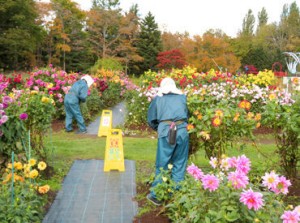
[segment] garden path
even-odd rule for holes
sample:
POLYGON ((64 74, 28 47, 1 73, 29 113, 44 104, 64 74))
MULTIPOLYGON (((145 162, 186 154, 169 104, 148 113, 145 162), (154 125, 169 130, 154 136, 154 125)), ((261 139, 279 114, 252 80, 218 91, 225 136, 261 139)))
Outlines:
MULTIPOLYGON (((113 128, 117 128, 119 126, 124 124, 125 122, 125 118, 127 111, 125 102, 121 102, 112 108, 108 110, 112 110, 112 126, 113 128)), ((93 134, 97 135, 98 133, 100 122, 101 116, 98 116, 96 119, 87 126, 87 133, 89 134, 93 134)))
MULTIPOLYGON (((136 192, 135 174, 136 175, 135 161, 129 160, 125 160, 125 171, 121 172, 117 171, 103 172, 104 160, 76 160, 73 164, 69 172, 63 182, 62 188, 58 193, 53 203, 43 221, 43 223, 119 223, 132 223, 137 213, 138 204, 134 199, 136 192)), ((120 125, 124 124, 126 112, 125 102, 121 102, 112 108, 113 121, 112 126, 115 128, 120 125)), ((100 123, 100 117, 99 117, 87 127, 88 134, 97 135, 100 123)))

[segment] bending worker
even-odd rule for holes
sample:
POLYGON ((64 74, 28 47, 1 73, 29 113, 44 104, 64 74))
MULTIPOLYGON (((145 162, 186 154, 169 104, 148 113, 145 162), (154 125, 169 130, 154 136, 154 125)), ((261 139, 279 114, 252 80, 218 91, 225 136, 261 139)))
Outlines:
POLYGON ((72 123, 74 118, 77 122, 77 123, 79 130, 75 133, 79 134, 83 134, 87 132, 86 127, 84 123, 84 119, 81 113, 80 108, 80 102, 85 102, 88 95, 88 89, 94 82, 93 78, 89 75, 85 75, 79 80, 74 83, 68 93, 65 95, 64 102, 66 116, 65 123, 66 132, 72 132, 73 130, 72 123))
POLYGON ((146 198, 156 205, 160 205, 162 203, 157 199, 153 189, 161 180, 158 175, 160 174, 160 168, 167 169, 169 164, 173 165, 171 175, 172 181, 179 182, 184 179, 188 156, 189 142, 189 136, 186 128, 187 124, 188 116, 187 100, 185 95, 177 88, 173 79, 169 78, 164 78, 161 82, 158 94, 151 102, 150 107, 149 105, 147 120, 150 127, 158 132, 158 140, 156 158, 156 165, 155 180, 151 186, 150 193, 146 198), (169 136, 170 125, 175 125, 177 130, 176 136, 174 142, 169 136))

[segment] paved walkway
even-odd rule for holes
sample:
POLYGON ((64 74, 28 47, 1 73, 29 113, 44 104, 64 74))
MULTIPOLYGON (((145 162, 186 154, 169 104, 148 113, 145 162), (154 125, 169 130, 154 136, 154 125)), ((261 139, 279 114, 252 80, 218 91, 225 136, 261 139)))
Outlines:
MULTIPOLYGON (((135 162, 131 160, 125 160, 125 172, 114 171, 103 172, 104 160, 76 160, 73 164, 69 172, 63 182, 62 188, 58 193, 50 209, 44 219, 42 223, 132 223, 138 207, 137 203, 134 199, 136 192, 136 188, 135 177, 136 173, 135 162)), ((113 117, 113 122, 112 124, 114 128, 124 123, 125 116, 126 112, 125 107, 125 103, 122 102, 112 109, 113 117)), ((93 134, 97 135, 100 122, 100 116, 95 121, 88 126, 88 134, 93 134)))
MULTIPOLYGON (((127 112, 125 102, 122 102, 118 104, 111 109, 109 110, 112 110, 112 127, 115 128, 119 126, 124 124, 125 120, 125 117, 127 112)), ((101 116, 98 116, 96 120, 89 124, 89 126, 87 126, 87 133, 89 134, 93 134, 97 135, 98 133, 100 122, 101 116)))

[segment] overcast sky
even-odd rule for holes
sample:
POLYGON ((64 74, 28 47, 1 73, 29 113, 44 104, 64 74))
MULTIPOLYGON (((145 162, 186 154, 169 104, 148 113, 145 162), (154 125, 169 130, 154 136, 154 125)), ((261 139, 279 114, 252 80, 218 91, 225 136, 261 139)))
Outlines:
MULTIPOLYGON (((201 35, 209 29, 220 29, 230 36, 235 37, 240 29, 241 31, 243 19, 250 8, 257 21, 257 13, 264 7, 265 7, 269 18, 267 23, 278 22, 284 5, 285 3, 289 5, 295 1, 300 8, 300 0, 120 0, 120 7, 127 12, 131 5, 135 3, 139 5, 139 11, 142 18, 150 11, 158 24, 161 31, 169 31, 173 33, 178 32, 182 33, 186 31, 193 35, 197 34, 201 35)), ((82 9, 88 10, 91 6, 91 0, 72 0, 78 3, 82 9)))

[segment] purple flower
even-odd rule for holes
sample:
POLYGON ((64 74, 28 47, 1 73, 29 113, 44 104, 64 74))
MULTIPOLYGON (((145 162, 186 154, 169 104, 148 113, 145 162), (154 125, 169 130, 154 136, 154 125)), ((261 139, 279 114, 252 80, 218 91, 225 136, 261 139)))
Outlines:
POLYGON ((4 96, 2 99, 3 104, 7 104, 12 103, 13 100, 11 100, 13 99, 8 96, 4 96))
POLYGON ((25 113, 21 113, 23 114, 20 114, 19 118, 22 120, 26 120, 28 117, 29 116, 25 113))
POLYGON ((8 105, 7 103, 3 103, 2 105, 4 110, 5 109, 9 106, 8 105))

